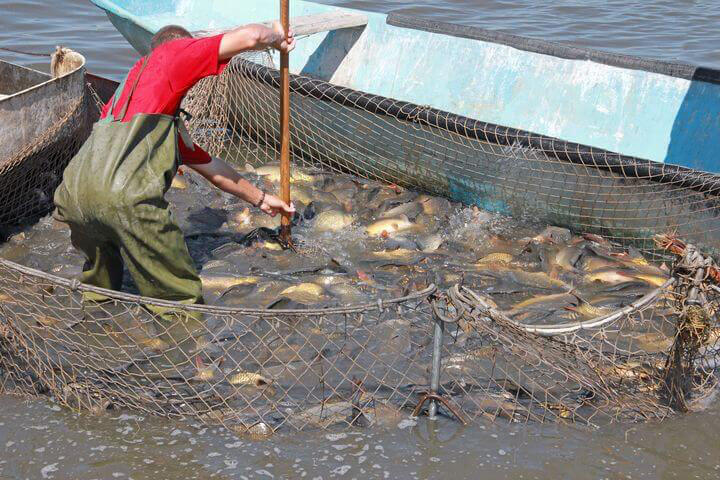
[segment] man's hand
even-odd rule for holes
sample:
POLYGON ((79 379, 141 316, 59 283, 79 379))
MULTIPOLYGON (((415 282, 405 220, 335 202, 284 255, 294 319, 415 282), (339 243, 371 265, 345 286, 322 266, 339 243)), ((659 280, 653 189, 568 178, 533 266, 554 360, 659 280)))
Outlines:
POLYGON ((273 22, 272 27, 268 27, 260 24, 254 24, 241 27, 227 33, 222 38, 219 49, 219 58, 222 60, 227 60, 240 53, 253 50, 262 50, 268 48, 274 48, 284 53, 288 53, 295 48, 295 38, 291 29, 286 36, 282 25, 278 22, 273 22))
POLYGON ((275 217, 278 213, 284 214, 291 215, 295 213, 295 208, 292 202, 289 206, 283 201, 279 198, 274 195, 266 194, 262 203, 259 208, 265 213, 271 216, 271 217, 275 217))
POLYGON ((295 48, 295 40, 294 33, 291 28, 288 32, 286 37, 283 27, 281 23, 275 20, 272 25, 272 29, 277 36, 276 41, 273 43, 272 47, 278 50, 283 53, 288 53, 295 48))

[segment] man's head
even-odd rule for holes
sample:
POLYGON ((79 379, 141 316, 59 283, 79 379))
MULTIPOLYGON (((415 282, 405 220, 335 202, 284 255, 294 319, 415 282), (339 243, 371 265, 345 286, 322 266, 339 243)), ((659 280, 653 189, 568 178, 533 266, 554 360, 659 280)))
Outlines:
POLYGON ((153 37, 151 41, 151 49, 154 50, 158 47, 170 41, 182 38, 192 38, 192 34, 183 27, 176 25, 169 25, 160 29, 153 37))

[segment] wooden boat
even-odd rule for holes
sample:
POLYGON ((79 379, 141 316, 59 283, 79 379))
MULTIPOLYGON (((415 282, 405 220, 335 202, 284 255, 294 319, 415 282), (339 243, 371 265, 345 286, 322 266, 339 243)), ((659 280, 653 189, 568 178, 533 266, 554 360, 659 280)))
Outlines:
POLYGON ((62 176, 62 171, 87 136, 90 119, 88 96, 86 92, 84 58, 75 53, 72 68, 64 68, 57 77, 0 60, 0 173, 0 224, 11 223, 45 212, 51 205, 52 194, 62 176))
MULTIPOLYGON (((352 172, 442 194, 459 201, 508 214, 529 215, 543 221, 628 241, 651 249, 653 234, 674 232, 720 253, 719 164, 714 158, 720 144, 720 71, 688 65, 613 54, 399 15, 390 15, 338 8, 307 1, 293 0, 290 8, 299 45, 291 56, 295 152, 324 159, 352 172)), ((198 33, 220 32, 242 24, 267 21, 278 16, 278 4, 264 0, 246 0, 240 9, 234 0, 91 0, 106 11, 113 24, 140 53, 147 53, 152 34, 166 24, 178 24, 198 33)), ((276 114, 257 98, 263 87, 276 88, 278 58, 267 64, 238 61, 237 74, 253 83, 251 94, 229 100, 249 124, 239 127, 271 142, 277 137, 276 114)))

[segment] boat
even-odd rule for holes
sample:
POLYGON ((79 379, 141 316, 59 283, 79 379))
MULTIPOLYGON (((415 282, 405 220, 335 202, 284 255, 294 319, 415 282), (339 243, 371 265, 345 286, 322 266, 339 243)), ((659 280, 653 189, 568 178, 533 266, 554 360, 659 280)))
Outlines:
MULTIPOLYGON (((720 253, 718 202, 720 164, 714 158, 720 144, 720 71, 690 65, 615 54, 395 14, 390 15, 341 8, 303 0, 291 0, 290 10, 299 45, 290 57, 291 87, 293 94, 293 152, 296 157, 310 158, 343 170, 445 195, 455 200, 512 215, 524 215, 580 231, 596 233, 652 250, 654 234, 675 232, 715 253, 720 253)), ((266 22, 279 16, 278 2, 247 0, 240 9, 233 0, 92 0, 141 55, 147 53, 153 33, 167 24, 178 24, 199 35, 211 35, 246 23, 266 22)), ((232 126, 234 132, 259 138, 272 147, 277 137, 276 113, 262 103, 272 98, 262 89, 276 89, 278 57, 275 53, 268 59, 247 56, 235 63, 234 73, 252 94, 227 100, 244 124, 232 126)))
POLYGON ((55 76, 0 60, 0 136, 3 140, 0 145, 0 224, 15 223, 45 212, 51 207, 52 194, 59 183, 64 168, 88 135, 91 122, 86 91, 84 57, 74 53, 73 64, 63 63, 65 67, 55 76))

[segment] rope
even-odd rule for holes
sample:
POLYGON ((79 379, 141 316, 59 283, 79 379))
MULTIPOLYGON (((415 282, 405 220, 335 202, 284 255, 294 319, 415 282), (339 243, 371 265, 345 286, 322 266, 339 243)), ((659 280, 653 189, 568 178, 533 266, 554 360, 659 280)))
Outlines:
POLYGON ((34 269, 0 258, 0 266, 26 275, 47 281, 74 291, 96 293, 114 300, 137 303, 143 305, 149 305, 203 313, 230 314, 239 314, 263 316, 276 316, 280 315, 301 316, 324 315, 354 313, 377 310, 381 311, 390 306, 400 304, 414 300, 423 300, 437 291, 435 284, 406 296, 383 300, 380 298, 377 302, 347 306, 319 309, 296 309, 288 310, 272 309, 249 309, 204 305, 189 305, 181 303, 140 296, 118 291, 100 288, 84 284, 76 285, 75 280, 71 280, 34 269))
POLYGON ((51 57, 51 54, 32 52, 30 52, 14 49, 6 47, 0 47, 0 51, 1 50, 17 54, 40 57, 51 57))

